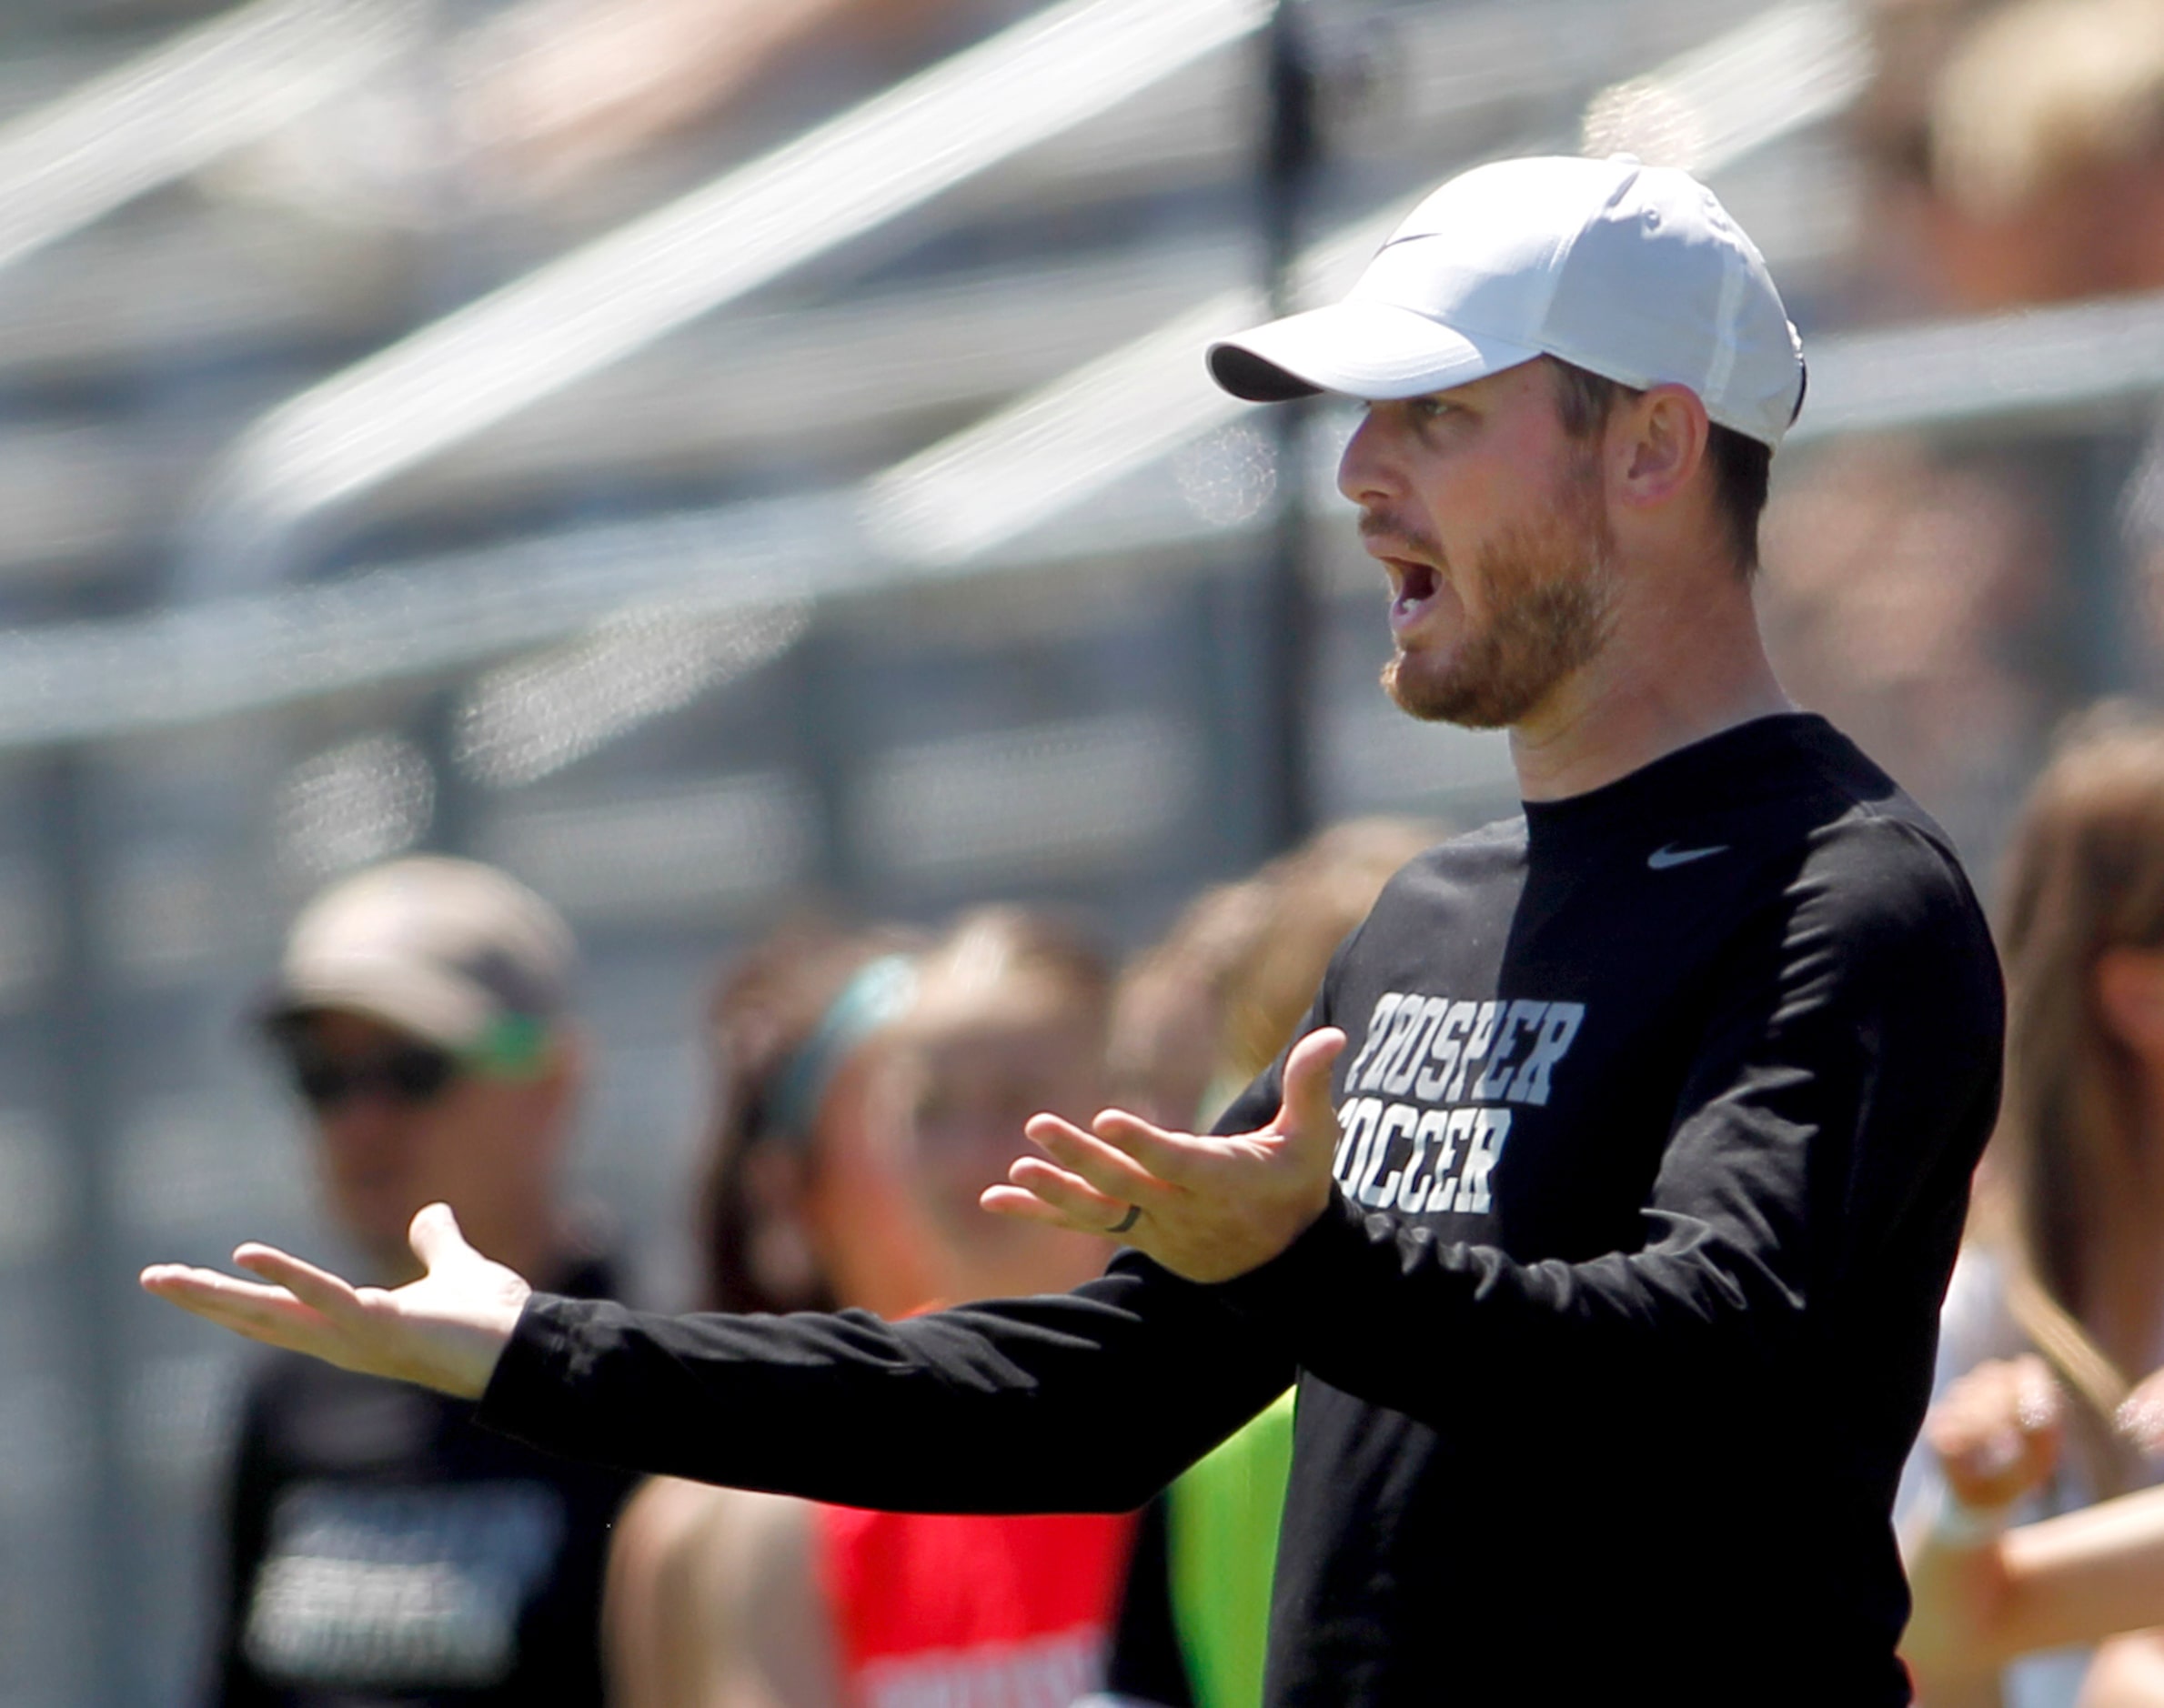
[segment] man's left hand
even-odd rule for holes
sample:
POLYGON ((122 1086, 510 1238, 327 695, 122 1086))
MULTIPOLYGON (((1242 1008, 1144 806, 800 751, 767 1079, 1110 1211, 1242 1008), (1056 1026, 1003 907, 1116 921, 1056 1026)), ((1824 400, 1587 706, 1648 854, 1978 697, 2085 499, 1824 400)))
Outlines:
POLYGON ((1047 1158, 1023 1156, 1012 1164, 1008 1184, 987 1188, 981 1201, 987 1210, 1081 1231, 1115 1235, 1175 1272, 1200 1283, 1231 1280, 1279 1255, 1323 1214, 1329 1202, 1339 1128, 1332 1104, 1331 1068, 1347 1042, 1343 1031, 1328 1027, 1301 1039, 1287 1060, 1280 1110, 1265 1127, 1248 1133, 1213 1137, 1169 1132, 1118 1109, 1100 1112, 1089 1131, 1050 1113, 1032 1117, 1024 1130, 1047 1158), (1121 1227, 1132 1207, 1141 1212, 1129 1226, 1121 1227))

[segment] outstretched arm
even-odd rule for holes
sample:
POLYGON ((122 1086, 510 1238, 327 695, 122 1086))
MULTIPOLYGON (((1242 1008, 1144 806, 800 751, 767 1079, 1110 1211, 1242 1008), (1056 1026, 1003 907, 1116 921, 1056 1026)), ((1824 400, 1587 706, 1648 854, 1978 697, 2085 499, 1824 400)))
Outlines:
POLYGON ((1069 1293, 981 1302, 890 1322, 865 1312, 663 1317, 599 1302, 535 1296, 482 1399, 478 1421, 550 1452, 859 1507, 947 1512, 1119 1512, 1133 1509, 1274 1398, 1296 1373, 1272 1337, 1199 1288, 1131 1251, 1118 1254, 1107 1274, 1069 1293))
POLYGON ((221 1326, 270 1345, 305 1353, 347 1369, 430 1387, 459 1398, 477 1399, 483 1392, 532 1290, 516 1272, 482 1256, 467 1243, 448 1206, 438 1202, 420 1210, 412 1221, 408 1241, 427 1270, 421 1279, 394 1290, 358 1286, 274 1248, 250 1242, 235 1251, 235 1263, 262 1280, 254 1283, 216 1271, 174 1264, 150 1266, 139 1277, 145 1290, 221 1326))
POLYGON ((145 1288, 237 1332, 367 1372, 480 1400, 479 1422, 551 1452, 639 1470, 862 1506, 949 1512, 1123 1511, 1135 1507, 1282 1392, 1295 1374, 1289 1359, 1214 1297, 1130 1251, 1076 1293, 983 1303, 890 1323, 866 1313, 665 1317, 539 1293, 466 1244, 448 1210, 438 1204, 415 1218, 414 1244, 429 1272, 395 1291, 358 1287, 266 1246, 243 1246, 236 1260, 262 1282, 169 1265, 145 1271, 145 1288))

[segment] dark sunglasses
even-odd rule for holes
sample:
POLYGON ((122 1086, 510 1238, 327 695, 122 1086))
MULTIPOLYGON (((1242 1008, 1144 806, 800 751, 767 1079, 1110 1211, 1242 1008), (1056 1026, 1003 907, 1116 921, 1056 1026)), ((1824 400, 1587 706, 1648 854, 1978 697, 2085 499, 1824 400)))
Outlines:
POLYGON ((358 1095, 372 1092, 404 1107, 421 1107, 441 1096, 458 1076, 460 1065, 450 1053, 427 1045, 410 1044, 361 1056, 337 1057, 297 1040, 283 1050, 290 1077, 300 1097, 317 1113, 333 1111, 358 1095))

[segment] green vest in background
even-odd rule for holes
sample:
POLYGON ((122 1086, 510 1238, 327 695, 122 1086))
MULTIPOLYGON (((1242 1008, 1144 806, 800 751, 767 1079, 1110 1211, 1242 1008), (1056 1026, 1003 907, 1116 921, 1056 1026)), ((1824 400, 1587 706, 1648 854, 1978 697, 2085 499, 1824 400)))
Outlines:
POLYGON ((1294 1392, 1291 1389, 1174 1482, 1168 1492, 1167 1556, 1173 1621, 1197 1708, 1260 1708, 1274 1564, 1292 1451, 1294 1392))

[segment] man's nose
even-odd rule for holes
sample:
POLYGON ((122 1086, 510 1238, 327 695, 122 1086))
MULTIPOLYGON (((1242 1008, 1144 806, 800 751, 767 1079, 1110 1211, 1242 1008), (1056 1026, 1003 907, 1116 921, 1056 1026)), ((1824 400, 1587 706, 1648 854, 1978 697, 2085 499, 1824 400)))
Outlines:
POLYGON ((1375 409, 1364 413, 1346 445, 1337 472, 1337 487, 1343 496, 1354 504, 1368 508, 1388 499, 1392 491, 1375 409))

